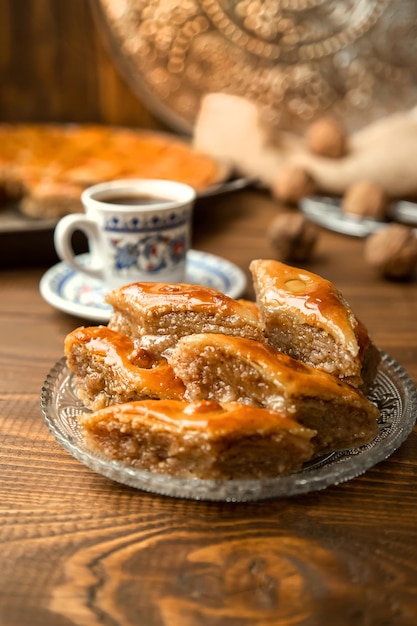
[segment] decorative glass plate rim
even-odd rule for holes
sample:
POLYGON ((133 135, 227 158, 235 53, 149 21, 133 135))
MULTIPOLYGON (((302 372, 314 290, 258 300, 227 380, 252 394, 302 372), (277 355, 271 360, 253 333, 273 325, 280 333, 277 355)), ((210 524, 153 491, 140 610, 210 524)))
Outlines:
POLYGON ((232 502, 246 502, 300 495, 334 486, 359 476, 378 463, 386 459, 401 446, 413 429, 417 414, 417 389, 404 368, 385 352, 381 351, 382 358, 375 384, 369 395, 370 399, 377 404, 381 412, 379 431, 373 441, 358 448, 331 453, 308 464, 301 471, 285 476, 261 479, 223 480, 206 480, 190 478, 180 478, 138 469, 108 458, 87 448, 76 415, 86 410, 76 397, 71 385, 72 375, 66 364, 66 358, 62 357, 52 368, 46 378, 41 390, 40 405, 45 423, 58 442, 75 458, 94 471, 116 482, 159 495, 196 500, 232 502), (70 397, 63 402, 62 392, 70 397), (65 413, 63 425, 60 413, 65 413), (386 386, 391 393, 386 395, 386 386))

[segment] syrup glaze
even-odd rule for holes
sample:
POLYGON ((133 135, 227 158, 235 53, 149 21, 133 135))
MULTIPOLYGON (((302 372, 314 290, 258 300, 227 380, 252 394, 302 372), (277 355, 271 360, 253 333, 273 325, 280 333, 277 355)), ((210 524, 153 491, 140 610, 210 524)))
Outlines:
POLYGON ((162 314, 174 311, 197 311, 216 314, 221 310, 230 315, 238 315, 250 323, 259 324, 256 315, 241 302, 235 300, 213 288, 199 285, 180 283, 173 284, 154 282, 137 282, 116 289, 109 293, 106 298, 107 302, 117 309, 131 312, 135 311, 144 312, 150 309, 155 310, 162 314))
POLYGON ((362 393, 334 376, 302 362, 280 352, 271 346, 254 340, 217 334, 208 333, 191 335, 181 338, 169 359, 175 370, 182 361, 186 362, 190 359, 204 359, 205 351, 209 349, 210 358, 229 363, 230 367, 239 367, 243 365, 251 371, 256 371, 265 384, 270 384, 280 391, 286 398, 297 397, 310 397, 324 400, 341 399, 371 411, 377 416, 378 411, 362 393))
POLYGON ((219 403, 211 401, 201 401, 194 404, 179 400, 140 400, 119 405, 110 406, 95 413, 86 415, 84 421, 97 421, 111 419, 123 424, 132 424, 136 421, 142 424, 150 423, 154 424, 161 423, 175 431, 186 429, 192 431, 200 431, 209 437, 222 436, 226 434, 263 434, 273 431, 286 431, 306 439, 311 439, 316 433, 312 430, 305 427, 288 417, 286 413, 235 403, 219 403))
POLYGON ((150 391, 154 390, 174 398, 182 398, 184 394, 184 386, 182 382, 174 373, 165 358, 154 355, 147 350, 136 346, 130 338, 104 326, 82 327, 74 330, 66 337, 64 347, 70 369, 76 372, 77 366, 73 363, 74 359, 73 350, 82 344, 85 352, 84 359, 90 360, 92 368, 97 360, 103 361, 110 370, 114 370, 120 378, 128 379, 138 386, 142 386, 150 391))
POLYGON ((352 323, 356 320, 339 293, 331 282, 311 272, 292 267, 275 260, 253 260, 250 266, 259 296, 267 307, 276 306, 282 310, 298 313, 298 318, 301 323, 306 323, 321 328, 330 334, 336 336, 355 357, 358 353, 358 343, 352 323))

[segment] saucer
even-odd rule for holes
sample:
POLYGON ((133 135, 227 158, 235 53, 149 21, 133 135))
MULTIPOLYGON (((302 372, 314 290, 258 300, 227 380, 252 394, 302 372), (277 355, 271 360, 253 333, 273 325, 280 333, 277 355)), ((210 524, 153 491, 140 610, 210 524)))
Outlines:
MULTIPOLYGON (((103 300, 108 290, 101 281, 89 277, 72 269, 62 261, 49 269, 42 277, 40 283, 40 292, 43 298, 55 308, 78 317, 102 323, 108 323, 112 308, 103 300)), ((243 271, 231 262, 227 260, 212 254, 191 249, 187 254, 186 273, 186 282, 212 287, 233 298, 239 298, 246 288, 246 277, 243 271)), ((88 253, 77 256, 78 261, 84 264, 88 264, 90 256, 88 253)))

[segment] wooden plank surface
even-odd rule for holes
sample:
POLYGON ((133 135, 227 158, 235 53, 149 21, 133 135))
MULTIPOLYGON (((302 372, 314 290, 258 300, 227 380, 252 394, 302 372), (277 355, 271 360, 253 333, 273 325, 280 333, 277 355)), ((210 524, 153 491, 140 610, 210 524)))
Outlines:
MULTIPOLYGON (((304 496, 247 504, 197 502, 163 497, 116 484, 86 468, 59 446, 44 424, 39 409, 39 390, 50 367, 62 356, 65 333, 86 322, 52 309, 39 295, 38 284, 44 268, 27 268, 1 271, 0 328, 0 467, 1 498, 0 507, 0 623, 9 626, 66 626, 70 625, 225 626, 315 625, 362 626, 374 625, 411 626, 417 622, 416 516, 417 437, 414 431, 401 448, 389 459, 350 482, 304 496)), ((390 283, 378 279, 362 260, 363 241, 321 230, 317 250, 307 268, 329 277, 342 290, 370 330, 379 346, 395 357, 417 381, 416 283, 390 283)), ((250 190, 203 202, 195 216, 194 247, 227 257, 246 271, 251 259, 270 255, 265 229, 278 210, 267 194, 250 190)), ((249 282, 246 297, 254 296, 249 282)))
MULTIPOLYGON (((0 237, 0 626, 331 626, 414 626, 417 622, 417 488, 417 430, 392 457, 350 482, 308 495, 247 504, 195 502, 149 494, 106 480, 77 461, 57 443, 43 422, 39 406, 39 393, 47 372, 62 355, 65 335, 78 325, 91 323, 52 309, 39 295, 39 280, 53 258, 52 231, 0 237)), ((119 76, 96 29, 87 0, 0 0, 0 121, 92 121, 155 128, 162 127, 119 76)), ((363 241, 322 230, 314 257, 305 267, 332 280, 344 294, 379 346, 400 362, 417 383, 417 282, 395 283, 379 280, 363 260, 363 241)), ((265 231, 278 209, 266 193, 252 190, 200 202, 195 213, 193 247, 228 258, 245 271, 249 282, 245 297, 254 298, 248 268, 251 259, 273 255, 265 231)))
POLYGON ((152 128, 163 128, 163 124, 153 116, 132 91, 116 68, 100 33, 92 11, 93 2, 86 0, 18 0, 0 0, 0 121, 98 122, 152 128))

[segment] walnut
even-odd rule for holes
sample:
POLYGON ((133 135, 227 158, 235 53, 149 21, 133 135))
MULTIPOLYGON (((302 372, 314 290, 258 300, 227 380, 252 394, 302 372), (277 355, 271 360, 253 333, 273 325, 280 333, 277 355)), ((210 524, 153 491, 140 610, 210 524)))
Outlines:
POLYGON ((311 195, 315 192, 315 185, 313 180, 309 174, 301 167, 290 165, 288 165, 280 170, 274 183, 271 187, 271 191, 276 198, 284 202, 293 203, 297 203, 304 197, 311 195))
POLYGON ((307 149, 314 154, 331 158, 340 158, 347 153, 347 135, 341 123, 332 117, 325 117, 318 120, 311 125, 307 131, 305 137, 307 149))
POLYGON ((392 279, 408 279, 412 277, 415 271, 417 264, 417 237, 415 231, 410 227, 403 225, 392 223, 368 237, 365 243, 365 250, 364 248, 365 259, 381 276, 392 279))
POLYGON ((302 213, 289 211, 282 213, 275 217, 268 227, 267 234, 270 242, 276 253, 277 259, 283 262, 291 260, 296 261, 304 261, 310 258, 315 247, 318 237, 318 229, 302 213))
POLYGON ((342 202, 342 210, 346 213, 363 217, 383 220, 386 216, 388 204, 388 199, 383 189, 378 185, 370 181, 359 181, 350 185, 345 192, 342 202))

